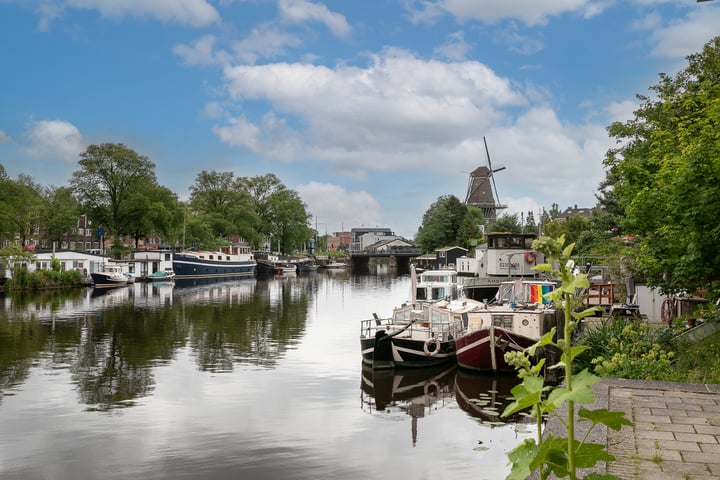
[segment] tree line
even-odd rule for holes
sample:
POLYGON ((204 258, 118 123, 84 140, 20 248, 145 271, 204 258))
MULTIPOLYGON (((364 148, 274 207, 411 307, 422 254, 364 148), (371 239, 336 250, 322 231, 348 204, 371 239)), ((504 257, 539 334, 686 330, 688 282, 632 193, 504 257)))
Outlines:
POLYGON ((115 246, 120 247, 124 238, 131 237, 136 247, 141 239, 156 235, 177 244, 200 245, 209 250, 241 238, 257 249, 264 248, 267 240, 272 238, 272 246, 284 252, 291 252, 304 246, 314 233, 309 227, 310 217, 297 192, 287 188, 274 174, 252 177, 237 177, 232 172, 200 171, 190 189, 189 201, 181 201, 176 193, 158 183, 153 162, 123 144, 106 143, 90 146, 82 153, 68 186, 59 187, 38 185, 27 175, 20 175, 14 180, 9 178, 4 167, 0 164, 0 237, 14 239, 19 236, 21 245, 40 234, 49 242, 62 242, 77 235, 78 220, 81 214, 86 214, 94 228, 102 227, 115 246))
MULTIPOLYGON (((621 258, 634 277, 665 293, 692 292, 698 289, 713 291, 715 298, 720 294, 720 38, 715 36, 700 52, 687 56, 687 66, 675 75, 659 74, 659 84, 650 87, 651 95, 636 95, 640 105, 630 120, 611 124, 607 129, 609 136, 616 140, 616 146, 608 150, 602 161, 606 172, 596 195, 597 202, 591 218, 577 216, 558 221, 556 205, 540 219, 542 234, 554 237, 565 236, 567 242, 574 243, 576 255, 612 256, 621 258)), ((486 224, 474 209, 463 204, 455 196, 442 196, 426 211, 416 238, 425 251, 430 251, 441 246, 457 245, 469 248, 478 236, 478 225, 486 224)), ((533 224, 518 221, 517 215, 502 215, 491 228, 496 231, 518 232, 535 224, 529 211, 527 217, 533 224)))

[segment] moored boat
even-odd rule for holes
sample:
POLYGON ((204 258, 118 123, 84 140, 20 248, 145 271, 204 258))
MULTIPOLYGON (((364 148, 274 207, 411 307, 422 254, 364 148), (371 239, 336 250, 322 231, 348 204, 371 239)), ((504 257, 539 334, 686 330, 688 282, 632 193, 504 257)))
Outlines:
POLYGON ((100 271, 91 273, 91 277, 95 288, 108 288, 124 286, 128 284, 128 276, 124 274, 120 265, 108 264, 104 264, 100 271))
POLYGON ((335 270, 347 268, 347 264, 343 262, 335 261, 333 261, 328 263, 323 267, 326 269, 335 269, 335 270))
POLYGON ((411 266, 411 300, 394 309, 390 317, 383 319, 374 314, 372 319, 361 321, 361 350, 363 363, 377 369, 383 369, 401 367, 424 367, 455 362, 455 338, 463 332, 462 316, 466 309, 464 302, 454 299, 456 274, 451 270, 440 271, 436 273, 424 272, 422 282, 418 281, 414 266, 411 266))
POLYGON ((243 245, 231 245, 221 247, 219 251, 214 252, 198 250, 188 250, 173 254, 172 268, 177 278, 233 277, 251 276, 255 274, 256 262, 249 246, 243 245))
POLYGON ((167 268, 164 270, 155 272, 147 276, 147 281, 152 282, 168 282, 174 280, 175 276, 174 272, 171 268, 167 268))
POLYGON ((289 262, 278 262, 275 266, 275 273, 280 275, 285 274, 297 273, 297 265, 293 263, 289 262))
POLYGON ((555 283, 546 281, 517 280, 501 283, 495 302, 487 304, 468 299, 467 303, 473 305, 465 319, 464 332, 456 338, 456 354, 458 367, 479 371, 514 372, 515 368, 505 362, 504 353, 512 350, 521 351, 534 344, 553 327, 560 328, 562 320, 561 312, 544 296, 555 288, 555 283))
MULTIPOLYGON (((413 280, 414 296, 415 300, 420 302, 442 300, 453 300, 460 297, 462 289, 458 282, 458 274, 456 270, 448 269, 441 269, 437 270, 424 270, 417 275, 417 282, 413 280)), ((412 271, 415 267, 411 266, 411 275, 412 271)))
POLYGON ((298 264, 298 273, 304 273, 315 272, 318 270, 318 266, 315 262, 309 261, 304 261, 299 263, 298 264))

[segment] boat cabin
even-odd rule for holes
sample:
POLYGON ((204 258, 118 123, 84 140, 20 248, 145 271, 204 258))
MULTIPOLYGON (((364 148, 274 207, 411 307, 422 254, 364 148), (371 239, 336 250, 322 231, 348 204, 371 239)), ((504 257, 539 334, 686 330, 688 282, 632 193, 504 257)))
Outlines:
POLYGON ((419 274, 419 278, 415 290, 415 300, 419 301, 452 300, 457 299, 460 293, 460 289, 457 283, 457 271, 448 269, 441 270, 427 270, 419 274))

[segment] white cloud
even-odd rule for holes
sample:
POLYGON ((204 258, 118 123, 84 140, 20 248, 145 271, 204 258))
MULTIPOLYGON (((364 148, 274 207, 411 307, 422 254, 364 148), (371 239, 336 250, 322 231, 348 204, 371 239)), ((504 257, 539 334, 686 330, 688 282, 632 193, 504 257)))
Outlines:
POLYGON ((316 182, 311 182, 295 188, 302 200, 307 206, 309 211, 313 216, 312 223, 314 228, 316 220, 318 224, 318 231, 322 233, 340 231, 345 228, 364 226, 377 226, 381 218, 381 208, 379 202, 369 193, 365 191, 350 192, 338 185, 316 182))
POLYGON ((492 24, 505 19, 516 19, 527 25, 545 25, 551 17, 574 12, 581 14, 586 18, 590 17, 599 13, 605 8, 605 3, 586 0, 554 0, 529 2, 525 0, 486 0, 482 2, 475 0, 440 0, 434 1, 427 0, 420 2, 419 6, 409 2, 407 6, 414 21, 425 21, 437 19, 440 11, 447 12, 461 22, 469 20, 477 20, 492 24))
POLYGON ((435 52, 441 56, 450 60, 456 60, 454 61, 464 60, 471 49, 471 46, 465 41, 463 32, 461 31, 450 34, 446 43, 436 48, 435 52))
POLYGON ((674 21, 665 27, 652 30, 651 41, 655 46, 650 53, 655 56, 678 58, 683 58, 693 53, 700 52, 705 44, 718 34, 718 25, 720 25, 720 8, 699 8, 692 11, 686 18, 674 21))
POLYGON ((186 65, 203 66, 207 65, 222 64, 226 59, 226 55, 222 52, 217 53, 213 51, 216 41, 216 37, 212 35, 206 35, 196 40, 192 45, 187 45, 179 44, 173 47, 173 53, 181 57, 186 65))
POLYGON ((64 14, 64 8, 60 5, 44 2, 39 5, 36 9, 36 12, 40 18, 38 25, 38 30, 43 31, 49 31, 50 23, 64 14))
POLYGON ((173 22, 197 27, 201 27, 220 22, 220 16, 216 9, 206 0, 73 0, 67 0, 68 7, 97 10, 105 17, 120 17, 131 16, 140 18, 149 17, 165 22, 173 22))
POLYGON ((310 154, 315 158, 333 163, 346 170, 382 170, 414 167, 425 158, 458 158, 467 154, 465 140, 498 122, 502 122, 505 116, 496 108, 523 105, 526 101, 519 92, 513 90, 507 80, 497 76, 488 68, 477 62, 446 63, 422 60, 402 50, 389 50, 375 57, 367 67, 338 66, 334 69, 323 66, 280 63, 255 66, 238 66, 225 68, 226 88, 233 101, 266 101, 278 118, 284 118, 306 141, 293 143, 299 146, 312 145, 307 151, 297 152, 299 160, 310 154))
POLYGON ((80 153, 86 148, 86 144, 83 139, 79 131, 73 124, 59 120, 46 120, 33 123, 26 132, 26 136, 28 140, 28 145, 23 148, 26 154, 31 157, 46 160, 61 160, 67 162, 72 162, 77 161, 80 153))
POLYGON ((332 34, 338 37, 347 37, 351 32, 351 28, 343 15, 332 12, 323 4, 311 2, 306 0, 280 0, 278 4, 281 18, 286 22, 291 23, 304 23, 308 21, 314 21, 322 23, 330 30, 332 34))
POLYGON ((233 50, 237 58, 243 62, 252 64, 256 62, 258 58, 274 58, 284 54, 287 47, 296 47, 301 45, 301 40, 296 36, 283 31, 272 25, 261 25, 254 28, 249 36, 233 44, 233 50))
POLYGON ((635 117, 634 113, 639 107, 637 102, 627 100, 622 102, 611 102, 605 109, 609 116, 610 123, 617 121, 621 122, 625 122, 635 117))

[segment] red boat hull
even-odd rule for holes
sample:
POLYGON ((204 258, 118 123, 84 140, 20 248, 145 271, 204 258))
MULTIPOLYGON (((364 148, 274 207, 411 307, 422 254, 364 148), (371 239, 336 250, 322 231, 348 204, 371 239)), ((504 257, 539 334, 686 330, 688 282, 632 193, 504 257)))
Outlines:
POLYGON ((458 365, 462 368, 481 371, 514 372, 515 368, 507 364, 504 358, 504 353, 512 351, 521 351, 534 344, 538 340, 522 336, 499 327, 488 327, 469 332, 456 339, 456 356, 458 365))

